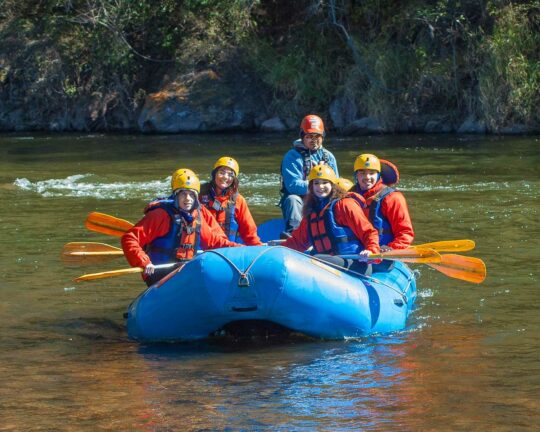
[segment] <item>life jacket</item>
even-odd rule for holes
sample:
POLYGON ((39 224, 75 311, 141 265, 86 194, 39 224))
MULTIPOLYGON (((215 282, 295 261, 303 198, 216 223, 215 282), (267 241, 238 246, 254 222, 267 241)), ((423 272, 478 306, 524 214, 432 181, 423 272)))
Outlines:
POLYGON ((201 186, 201 191, 199 195, 199 200, 212 214, 230 241, 236 241, 238 233, 238 228, 239 226, 235 216, 236 201, 238 196, 238 192, 231 194, 223 204, 218 200, 216 198, 216 192, 209 182, 201 186))
POLYGON ((387 218, 382 215, 381 206, 384 199, 396 190, 383 184, 380 190, 372 196, 366 199, 367 204, 369 211, 369 220, 378 232, 379 236, 379 245, 388 245, 394 238, 390 223, 387 218))
MULTIPOLYGON (((303 166, 302 170, 303 172, 303 179, 307 179, 309 173, 315 164, 313 162, 311 158, 311 151, 302 146, 298 145, 294 145, 293 149, 299 153, 302 158, 303 166)), ((329 164, 330 158, 329 154, 330 152, 324 148, 321 148, 322 152, 322 157, 321 162, 324 162, 325 164, 329 164)), ((281 185, 280 192, 286 196, 290 195, 285 186, 283 180, 283 176, 280 176, 280 183, 281 185)), ((283 161, 280 168, 280 173, 282 172, 283 166, 283 161)))
POLYGON ((156 209, 160 208, 166 211, 170 218, 170 228, 168 233, 161 237, 157 238, 145 247, 145 251, 148 255, 153 264, 162 264, 177 261, 181 262, 191 260, 200 248, 201 213, 197 209, 193 210, 193 220, 190 224, 183 218, 179 210, 176 208, 174 199, 169 198, 167 199, 158 199, 148 204, 144 211, 145 214, 156 209))
MULTIPOLYGON (((339 199, 335 199, 329 203, 319 212, 313 212, 309 215, 308 232, 312 245, 313 243, 315 253, 324 254, 340 255, 345 254, 355 254, 365 249, 361 241, 357 238, 349 227, 337 224, 334 213, 334 208, 339 199)), ((355 199, 363 209, 365 205, 358 195, 354 193, 349 193, 346 197, 355 199)))

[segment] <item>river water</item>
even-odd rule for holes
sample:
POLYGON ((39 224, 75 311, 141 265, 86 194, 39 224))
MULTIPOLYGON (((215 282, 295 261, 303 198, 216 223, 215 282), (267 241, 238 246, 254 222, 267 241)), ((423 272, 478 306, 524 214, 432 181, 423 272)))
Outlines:
POLYGON ((99 211, 137 222, 147 201, 168 191, 170 173, 180 167, 191 167, 205 179, 217 157, 230 154, 240 162, 242 190, 258 223, 281 214, 277 207, 280 159, 295 137, 267 135, 150 136, 70 135, 18 135, 0 135, 0 410, 1 431, 42 430, 68 431, 93 430, 265 430, 378 431, 399 430, 537 430, 540 423, 540 396, 539 231, 540 141, 534 137, 395 136, 348 139, 328 138, 326 145, 336 154, 342 175, 351 177, 354 157, 361 152, 372 152, 398 165, 415 227, 417 243, 448 239, 471 238, 478 246, 468 254, 485 260, 489 276, 480 286, 449 278, 426 266, 415 266, 420 272, 418 306, 404 332, 346 341, 295 342, 233 346, 202 343, 164 346, 142 345, 127 339, 122 316, 130 302, 144 287, 137 275, 77 284, 71 281, 80 274, 127 267, 123 260, 87 267, 66 267, 58 257, 62 247, 68 241, 98 241, 118 245, 118 239, 87 231, 82 223, 89 211, 99 211))

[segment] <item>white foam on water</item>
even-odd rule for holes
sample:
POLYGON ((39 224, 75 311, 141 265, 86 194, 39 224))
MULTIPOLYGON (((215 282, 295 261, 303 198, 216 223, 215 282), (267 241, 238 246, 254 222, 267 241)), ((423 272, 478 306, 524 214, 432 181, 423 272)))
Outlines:
POLYGON ((25 178, 18 178, 14 181, 14 185, 24 190, 35 192, 44 197, 76 197, 104 199, 115 199, 138 198, 151 199, 159 195, 164 196, 169 192, 170 182, 170 177, 162 180, 156 180, 141 182, 116 182, 108 183, 99 181, 99 177, 93 174, 76 174, 63 179, 50 179, 33 182, 25 178))
MULTIPOLYGON (((170 192, 170 176, 163 179, 144 181, 118 182, 108 182, 98 175, 89 173, 72 175, 62 179, 51 179, 36 181, 32 181, 26 178, 17 178, 13 184, 20 189, 37 193, 44 197, 75 197, 105 199, 137 199, 150 200, 158 196, 167 196, 170 192)), ((479 182, 468 184, 447 184, 443 181, 426 178, 421 181, 405 182, 398 188, 405 192, 462 192, 503 191, 518 191, 528 196, 538 196, 537 188, 526 181, 504 182, 479 182)), ((241 191, 251 205, 271 205, 279 200, 280 177, 278 173, 246 174, 240 174, 241 191)))
POLYGON ((239 179, 241 187, 246 188, 279 188, 280 184, 280 175, 277 173, 255 174, 248 174, 240 173, 239 179))
POLYGON ((430 289, 424 289, 421 291, 417 291, 417 293, 418 297, 423 298, 430 298, 434 296, 434 294, 432 290, 430 289))

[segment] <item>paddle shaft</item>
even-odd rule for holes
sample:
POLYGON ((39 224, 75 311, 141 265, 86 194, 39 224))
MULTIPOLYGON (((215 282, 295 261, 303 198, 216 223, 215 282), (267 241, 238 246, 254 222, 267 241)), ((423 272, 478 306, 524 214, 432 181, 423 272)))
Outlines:
MULTIPOLYGON (((368 256, 368 260, 384 259, 393 260, 399 260, 404 262, 419 263, 432 263, 441 261, 440 255, 435 251, 431 249, 411 248, 405 249, 398 249, 380 253, 378 254, 371 254, 368 256)), ((359 255, 348 254, 344 255, 338 255, 342 258, 347 259, 360 259, 359 255)))
MULTIPOLYGON (((126 274, 141 273, 145 270, 141 267, 133 267, 130 268, 115 270, 104 272, 83 275, 75 279, 76 282, 86 281, 107 278, 126 275, 126 274)), ((158 269, 169 268, 179 263, 168 263, 164 264, 156 265, 155 268, 158 269)))
POLYGON ((461 240, 447 240, 434 242, 411 246, 411 248, 415 248, 432 249, 438 252, 460 252, 469 251, 475 248, 475 243, 473 240, 463 239, 461 240))
POLYGON ((90 252, 82 251, 75 251, 67 253, 67 255, 76 256, 86 257, 86 256, 90 257, 103 256, 123 256, 124 252, 122 250, 118 251, 98 251, 94 252, 88 251, 90 252))

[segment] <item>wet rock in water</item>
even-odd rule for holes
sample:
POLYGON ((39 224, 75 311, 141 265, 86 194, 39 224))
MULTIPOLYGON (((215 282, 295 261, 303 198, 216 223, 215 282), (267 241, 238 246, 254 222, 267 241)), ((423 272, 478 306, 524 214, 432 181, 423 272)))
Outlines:
POLYGON ((267 120, 262 123, 260 127, 262 131, 267 132, 283 132, 287 130, 288 129, 287 127, 279 117, 274 117, 272 118, 267 120))
POLYGON ((454 130, 451 124, 450 125, 447 121, 441 120, 432 120, 427 122, 426 126, 424 131, 427 133, 449 133, 453 131, 454 130))
POLYGON ((487 130, 485 123, 476 119, 474 116, 471 116, 465 120, 458 129, 456 133, 463 134, 486 134, 487 130))
POLYGON ((366 135, 376 133, 384 133, 385 129, 376 118, 370 117, 366 117, 356 120, 350 123, 343 129, 342 133, 345 135, 355 136, 362 135, 366 135))

